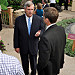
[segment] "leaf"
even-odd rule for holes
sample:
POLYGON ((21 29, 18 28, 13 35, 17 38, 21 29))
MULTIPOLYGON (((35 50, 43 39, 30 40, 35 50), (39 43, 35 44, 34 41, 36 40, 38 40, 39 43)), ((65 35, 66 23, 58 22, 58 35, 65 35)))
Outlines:
POLYGON ((7 0, 0 0, 0 4, 2 9, 5 10, 7 9, 8 4, 7 0))
MULTIPOLYGON (((73 40, 67 39, 68 35, 67 33, 66 35, 66 43, 65 50, 65 54, 72 57, 75 57, 75 48, 73 52, 72 50, 73 40)), ((75 18, 71 18, 73 19, 65 19, 56 23, 58 26, 61 26, 65 28, 68 26, 70 25, 68 24, 75 23, 75 18)))
POLYGON ((7 7, 5 5, 1 4, 1 8, 4 10, 7 10, 7 7))

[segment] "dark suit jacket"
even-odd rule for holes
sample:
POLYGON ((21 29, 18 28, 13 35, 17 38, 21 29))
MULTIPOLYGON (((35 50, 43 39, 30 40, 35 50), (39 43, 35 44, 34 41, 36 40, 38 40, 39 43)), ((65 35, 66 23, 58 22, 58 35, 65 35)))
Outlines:
POLYGON ((54 26, 49 27, 44 33, 40 39, 39 46, 39 57, 38 62, 37 69, 39 73, 39 75, 53 75, 53 73, 58 74, 60 70, 61 67, 62 69, 64 62, 64 50, 66 42, 66 37, 64 28, 56 25, 52 25, 54 26), (43 70, 45 74, 40 73, 43 72, 43 70))
POLYGON ((49 5, 47 4, 44 6, 43 4, 43 9, 47 7, 49 7, 49 5))
POLYGON ((59 0, 59 5, 62 6, 63 0, 59 0))
POLYGON ((35 33, 39 30, 41 30, 41 35, 44 30, 43 21, 42 23, 42 18, 38 17, 40 16, 34 15, 33 16, 32 22, 30 35, 29 37, 28 30, 26 20, 25 14, 23 15, 18 17, 15 22, 14 35, 14 48, 20 48, 20 53, 28 54, 27 53, 29 52, 33 55, 37 53, 38 49, 38 45, 39 37, 35 37, 35 33))

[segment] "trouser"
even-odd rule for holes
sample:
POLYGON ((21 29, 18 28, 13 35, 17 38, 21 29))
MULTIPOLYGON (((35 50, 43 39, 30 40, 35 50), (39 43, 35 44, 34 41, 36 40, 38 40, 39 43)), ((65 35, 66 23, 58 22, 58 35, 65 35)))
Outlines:
POLYGON ((37 53, 36 55, 26 54, 20 54, 21 56, 22 63, 23 69, 25 73, 25 75, 28 75, 29 73, 29 62, 30 60, 31 73, 31 75, 36 75, 36 71, 37 61, 37 53))
POLYGON ((61 8, 62 4, 62 0, 59 0, 59 5, 61 8))

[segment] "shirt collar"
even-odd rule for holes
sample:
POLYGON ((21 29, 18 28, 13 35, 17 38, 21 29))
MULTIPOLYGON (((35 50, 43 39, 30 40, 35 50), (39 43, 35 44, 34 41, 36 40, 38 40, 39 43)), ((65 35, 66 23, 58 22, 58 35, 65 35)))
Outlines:
POLYGON ((46 4, 43 5, 46 6, 46 4))
MULTIPOLYGON (((27 25, 28 27, 28 21, 29 17, 25 14, 27 25)), ((33 15, 30 17, 30 22, 32 26, 32 21, 33 15)))
POLYGON ((32 19, 33 18, 33 14, 31 17, 28 17, 25 13, 26 18, 28 19, 28 18, 32 19))
POLYGON ((43 8, 47 5, 45 4, 44 4, 43 8))
POLYGON ((43 7, 44 8, 46 4, 44 4, 43 7))
POLYGON ((46 30, 50 27, 56 24, 57 23, 53 23, 53 24, 47 26, 46 29, 46 30))

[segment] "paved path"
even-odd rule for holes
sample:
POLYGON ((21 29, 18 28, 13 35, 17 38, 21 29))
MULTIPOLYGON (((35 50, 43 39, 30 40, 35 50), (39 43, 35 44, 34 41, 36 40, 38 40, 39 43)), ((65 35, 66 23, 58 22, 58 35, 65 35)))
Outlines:
POLYGON ((65 56, 65 63, 63 69, 61 70, 59 75, 75 75, 75 57, 70 57, 66 55, 65 56))
MULTIPOLYGON (((13 39, 14 29, 13 28, 9 29, 11 28, 4 28, 3 26, 3 29, 0 33, 0 37, 1 35, 2 39, 4 42, 6 46, 7 51, 5 53, 9 55, 12 55, 18 58, 20 61, 21 63, 20 55, 15 52, 13 46, 13 39)), ((64 68, 61 70, 59 75, 75 75, 75 57, 70 57, 66 55, 65 56, 65 61, 64 68)), ((58 21, 61 21, 62 19, 75 17, 75 12, 71 12, 70 10, 72 9, 70 7, 68 11, 65 10, 59 13, 59 16, 58 21)))

